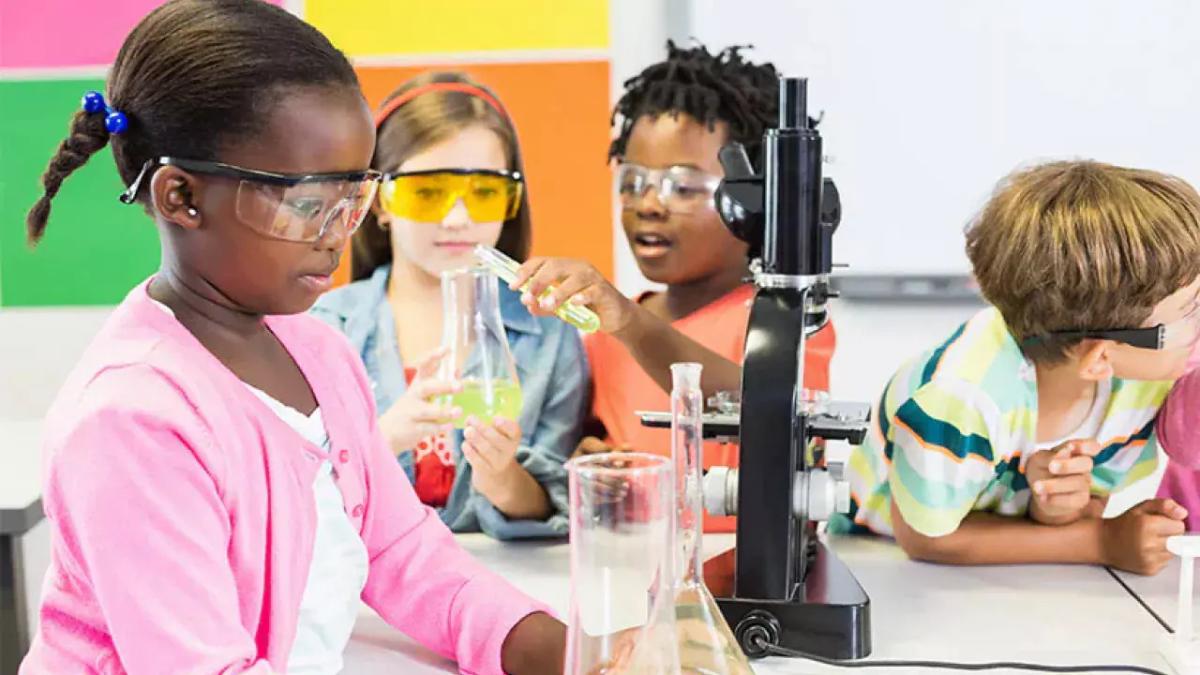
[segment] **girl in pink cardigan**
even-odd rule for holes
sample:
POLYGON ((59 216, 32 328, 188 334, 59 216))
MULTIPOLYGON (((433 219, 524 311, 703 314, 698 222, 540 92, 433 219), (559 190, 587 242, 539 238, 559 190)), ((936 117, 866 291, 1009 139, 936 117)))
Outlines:
POLYGON ((368 169, 374 144, 372 119, 349 62, 318 32, 278 7, 245 0, 175 0, 150 13, 128 36, 109 75, 107 93, 90 92, 42 180, 45 190, 26 222, 32 243, 44 233, 50 205, 64 178, 109 142, 127 190, 121 199, 149 212, 161 233, 161 271, 130 293, 92 343, 47 416, 45 505, 54 541, 36 638, 21 673, 337 673, 361 598, 394 626, 473 673, 560 672, 565 629, 540 606, 470 559, 431 510, 421 505, 376 427, 372 391, 357 357, 338 333, 303 314, 329 285, 345 243, 370 206, 379 177, 368 169))
POLYGON ((1200 370, 1194 369, 1177 381, 1160 411, 1156 429, 1159 444, 1170 459, 1159 488, 1158 496, 1174 500, 1187 511, 1186 524, 1188 532, 1200 532, 1200 370))

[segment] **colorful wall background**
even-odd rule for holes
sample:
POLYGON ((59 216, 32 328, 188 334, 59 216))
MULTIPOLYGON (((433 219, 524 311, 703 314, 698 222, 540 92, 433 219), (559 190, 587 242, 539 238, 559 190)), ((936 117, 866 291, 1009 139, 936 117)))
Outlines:
MULTIPOLYGON (((586 257, 607 274, 613 273, 613 236, 609 170, 604 159, 609 136, 610 69, 609 0, 457 0, 448 3, 413 0, 293 0, 282 4, 321 30, 354 61, 369 103, 376 105, 401 81, 429 68, 463 69, 494 89, 513 115, 524 149, 534 221, 534 254, 586 257)), ((84 91, 103 88, 103 78, 126 33, 160 1, 118 0, 99 4, 74 0, 5 0, 0 3, 0 308, 111 305, 157 267, 159 254, 155 228, 139 209, 117 203, 122 187, 107 148, 69 178, 56 199, 46 237, 35 251, 24 242, 24 213, 40 193, 39 176, 60 141, 84 91)))

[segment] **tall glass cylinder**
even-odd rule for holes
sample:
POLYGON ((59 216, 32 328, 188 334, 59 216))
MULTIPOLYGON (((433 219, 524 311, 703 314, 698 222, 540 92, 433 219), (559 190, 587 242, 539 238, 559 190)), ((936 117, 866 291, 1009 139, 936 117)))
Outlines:
POLYGON ((675 506, 674 471, 668 458, 636 453, 590 455, 569 462, 571 600, 565 674, 569 675, 611 675, 631 673, 678 673, 674 621, 673 526, 675 506))
POLYGON ((671 449, 675 468, 676 518, 675 536, 676 570, 674 585, 675 618, 679 665, 683 673, 703 673, 711 675, 753 675, 750 665, 702 578, 702 539, 703 517, 702 473, 703 459, 703 394, 700 386, 702 365, 694 363, 678 363, 671 366, 673 384, 671 398, 671 449))
POLYGON ((463 428, 468 418, 473 416, 488 424, 495 416, 518 421, 522 405, 522 396, 515 365, 499 310, 498 282, 495 275, 482 267, 443 272, 441 279, 443 306, 443 347, 447 352, 439 374, 441 379, 459 381, 462 389, 448 398, 448 403, 463 410, 462 416, 452 422, 458 428, 463 428))

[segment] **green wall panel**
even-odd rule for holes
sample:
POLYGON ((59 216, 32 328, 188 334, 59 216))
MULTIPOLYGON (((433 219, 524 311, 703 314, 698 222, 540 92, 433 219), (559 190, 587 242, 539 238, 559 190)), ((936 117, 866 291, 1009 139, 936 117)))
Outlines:
POLYGON ((0 81, 0 307, 29 306, 106 305, 118 303, 131 288, 157 269, 159 258, 158 236, 153 223, 138 206, 125 206, 116 199, 123 188, 108 147, 93 156, 89 162, 66 180, 55 199, 46 236, 35 250, 25 245, 24 214, 41 193, 40 177, 56 147, 65 137, 71 117, 86 89, 103 89, 101 80, 54 80, 0 81))

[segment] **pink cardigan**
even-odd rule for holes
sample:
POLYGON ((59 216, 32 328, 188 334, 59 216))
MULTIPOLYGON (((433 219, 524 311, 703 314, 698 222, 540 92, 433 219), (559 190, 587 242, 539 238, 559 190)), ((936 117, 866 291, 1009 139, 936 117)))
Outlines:
MULTIPOLYGON (((176 320, 151 303, 143 283, 117 308, 76 367, 46 419, 44 507, 53 532, 52 557, 44 588, 38 632, 20 674, 50 673, 285 673, 311 557, 315 524, 313 482, 323 451, 305 442, 259 400, 176 320)), ((512 627, 529 613, 546 610, 468 557, 432 510, 422 505, 376 428, 372 394, 360 361, 338 333, 313 317, 268 317, 267 323, 305 374, 318 400, 329 434, 338 487, 369 552, 370 570, 362 598, 388 622, 471 673, 501 673, 501 646, 512 627)))
POLYGON ((1177 381, 1159 413, 1156 429, 1159 444, 1170 459, 1158 491, 1158 496, 1171 498, 1188 510, 1186 523, 1188 532, 1200 532, 1200 370, 1192 370, 1177 381))

